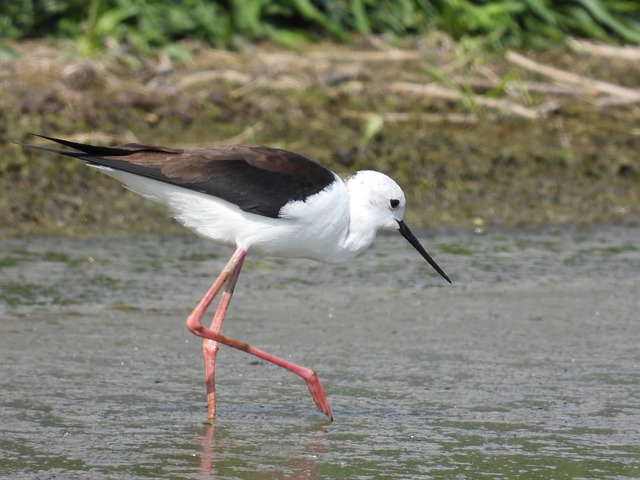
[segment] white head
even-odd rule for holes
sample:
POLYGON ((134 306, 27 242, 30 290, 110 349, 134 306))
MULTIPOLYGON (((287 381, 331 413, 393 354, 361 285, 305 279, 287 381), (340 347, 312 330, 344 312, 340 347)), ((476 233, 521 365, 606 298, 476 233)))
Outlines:
POLYGON ((367 170, 357 172, 346 179, 350 197, 352 214, 357 215, 361 220, 372 224, 376 231, 381 229, 392 230, 398 230, 398 222, 402 221, 406 204, 405 195, 397 183, 385 174, 374 171, 367 170))
POLYGON ((403 218, 406 202, 404 193, 397 183, 386 175, 379 172, 366 170, 357 172, 345 180, 350 195, 351 211, 351 226, 359 231, 362 239, 367 239, 369 246, 378 230, 397 230, 422 256, 438 273, 450 283, 450 279, 425 250, 404 222, 403 218))

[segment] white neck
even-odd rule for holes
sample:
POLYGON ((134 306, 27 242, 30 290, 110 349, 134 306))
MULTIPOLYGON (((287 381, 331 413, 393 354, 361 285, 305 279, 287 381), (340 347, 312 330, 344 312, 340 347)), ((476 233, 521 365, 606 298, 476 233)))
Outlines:
POLYGON ((349 195, 349 219, 348 228, 343 239, 339 244, 340 251, 340 255, 345 261, 355 257, 368 248, 373 242, 379 229, 383 227, 378 216, 376 215, 371 203, 367 184, 356 182, 352 182, 347 178, 346 184, 349 195))
POLYGON ((378 230, 377 226, 372 223, 369 218, 352 205, 348 230, 340 245, 343 254, 347 260, 359 255, 363 251, 370 247, 374 240, 378 230))

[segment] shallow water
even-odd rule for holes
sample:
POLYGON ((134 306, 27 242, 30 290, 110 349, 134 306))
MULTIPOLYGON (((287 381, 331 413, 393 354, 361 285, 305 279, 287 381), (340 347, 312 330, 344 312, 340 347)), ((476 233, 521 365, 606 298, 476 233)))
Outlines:
POLYGON ((251 259, 245 264, 223 332, 318 371, 336 418, 332 424, 316 411, 303 382, 289 373, 223 346, 217 364, 218 417, 213 426, 206 426, 200 341, 186 330, 182 322, 226 260, 231 250, 194 237, 115 237, 92 239, 38 238, 0 241, 0 475, 5 478, 211 478, 228 479, 317 478, 392 479, 463 478, 640 478, 640 295, 640 228, 606 228, 581 231, 491 232, 481 237, 462 231, 422 237, 427 249, 454 280, 453 287, 439 279, 399 235, 381 236, 373 249, 347 265, 329 266, 302 260, 251 259))

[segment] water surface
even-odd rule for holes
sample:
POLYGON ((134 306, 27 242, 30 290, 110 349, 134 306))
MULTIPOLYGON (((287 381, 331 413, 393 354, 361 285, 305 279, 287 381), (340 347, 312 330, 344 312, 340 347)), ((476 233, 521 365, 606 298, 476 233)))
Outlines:
POLYGON ((110 237, 95 239, 32 238, 0 241, 0 475, 5 478, 66 478, 119 479, 152 478, 286 479, 343 478, 365 479, 494 478, 640 478, 640 295, 640 228, 605 228, 580 231, 491 232, 479 237, 465 230, 421 237, 429 251, 455 282, 446 285, 399 235, 382 236, 373 249, 347 265, 329 266, 303 260, 250 259, 244 267, 223 332, 318 371, 336 418, 332 424, 316 411, 303 382, 285 371, 223 346, 217 370, 219 416, 213 426, 206 424, 200 341, 185 329, 184 320, 232 251, 191 236, 110 237))

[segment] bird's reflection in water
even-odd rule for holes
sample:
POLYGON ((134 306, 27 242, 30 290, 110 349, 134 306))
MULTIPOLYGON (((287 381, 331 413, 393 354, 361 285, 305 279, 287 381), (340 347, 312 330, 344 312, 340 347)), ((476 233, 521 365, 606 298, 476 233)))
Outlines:
POLYGON ((214 472, 215 456, 215 424, 211 423, 205 423, 203 429, 201 437, 199 438, 200 448, 200 465, 199 474, 205 477, 210 477, 214 472))
MULTIPOLYGON (((310 425, 307 432, 301 434, 300 439, 303 443, 303 454, 290 459, 286 465, 282 465, 282 459, 278 463, 282 471, 269 470, 269 478, 278 479, 303 480, 310 480, 318 478, 319 457, 325 452, 328 435, 328 427, 326 423, 310 425)), ((216 478, 220 473, 217 468, 216 462, 219 454, 215 423, 205 423, 198 441, 200 452, 199 474, 200 478, 216 478)), ((233 468, 227 462, 225 469, 233 468)), ((242 462, 246 466, 246 462, 242 462)))

